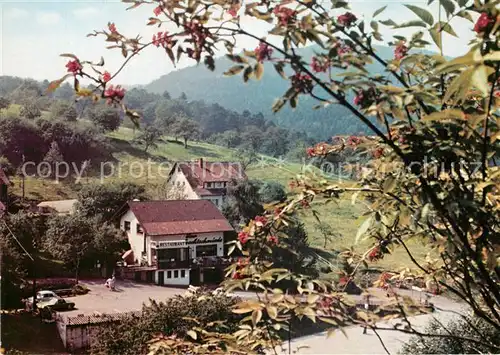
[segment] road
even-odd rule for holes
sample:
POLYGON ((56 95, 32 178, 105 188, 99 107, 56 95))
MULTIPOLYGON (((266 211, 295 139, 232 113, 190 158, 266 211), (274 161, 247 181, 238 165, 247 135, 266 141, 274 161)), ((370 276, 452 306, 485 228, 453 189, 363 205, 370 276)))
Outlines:
MULTIPOLYGON (((387 354, 377 336, 373 331, 368 331, 368 334, 363 334, 363 330, 360 326, 345 327, 345 336, 341 331, 336 331, 328 338, 326 332, 298 338, 291 342, 291 351, 289 353, 288 344, 284 344, 283 349, 277 349, 277 354, 287 354, 291 353, 304 354, 387 354)), ((415 329, 419 330, 423 330, 428 322, 434 317, 444 324, 457 315, 452 312, 464 312, 463 305, 455 302, 443 297, 438 296, 432 298, 431 302, 435 305, 438 310, 431 314, 409 317, 410 322, 415 329)), ((400 349, 403 344, 409 340, 411 335, 397 331, 377 331, 389 353, 396 354, 400 349)), ((393 320, 392 322, 386 323, 378 323, 379 326, 386 327, 401 320, 393 320)))
MULTIPOLYGON (((163 301, 176 295, 184 294, 187 290, 183 288, 164 287, 148 284, 143 284, 127 281, 119 281, 115 292, 111 291, 105 287, 103 282, 84 281, 83 283, 91 290, 87 295, 67 298, 75 303, 77 308, 73 311, 59 313, 65 316, 75 316, 81 314, 89 315, 95 313, 114 313, 138 310, 142 308, 143 303, 149 303, 149 300, 163 301)), ((371 330, 365 335, 362 328, 358 326, 344 328, 346 335, 339 331, 334 332, 329 338, 323 333, 297 338, 291 342, 292 353, 305 354, 382 354, 386 353, 377 336, 371 330)), ((452 311, 456 312, 463 311, 462 305, 441 296, 435 296, 430 300, 438 310, 432 314, 410 317, 410 321, 415 328, 420 329, 426 325, 433 317, 445 322, 453 317, 452 311)), ((407 334, 395 331, 379 331, 379 334, 390 353, 397 353, 403 343, 411 337, 407 334)), ((424 297, 417 292, 399 290, 398 293, 410 296, 416 299, 424 297)), ((245 292, 234 292, 235 295, 248 299, 256 297, 255 293, 245 292)), ((384 292, 378 289, 374 289, 370 291, 383 301, 384 292)), ((277 349, 278 354, 288 354, 288 343, 281 349, 277 349)), ((383 324, 386 328, 388 324, 383 324)))

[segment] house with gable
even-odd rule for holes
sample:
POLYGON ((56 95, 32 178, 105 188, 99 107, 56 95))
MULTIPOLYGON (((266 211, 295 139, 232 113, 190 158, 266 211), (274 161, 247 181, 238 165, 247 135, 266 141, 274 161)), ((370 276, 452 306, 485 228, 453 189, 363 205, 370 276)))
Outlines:
POLYGON ((225 242, 235 231, 214 204, 208 200, 130 201, 122 212, 120 223, 120 229, 126 233, 131 249, 122 257, 128 265, 121 270, 127 274, 123 277, 164 285, 197 285, 205 283, 218 283, 223 279, 224 269, 228 265, 228 260, 225 256, 225 242))
POLYGON ((241 164, 237 162, 208 162, 201 158, 199 160, 190 162, 179 162, 175 163, 169 174, 168 182, 177 188, 184 197, 189 200, 198 199, 208 200, 213 203, 220 209, 225 200, 228 186, 232 180, 237 180, 246 179, 247 177, 241 164))

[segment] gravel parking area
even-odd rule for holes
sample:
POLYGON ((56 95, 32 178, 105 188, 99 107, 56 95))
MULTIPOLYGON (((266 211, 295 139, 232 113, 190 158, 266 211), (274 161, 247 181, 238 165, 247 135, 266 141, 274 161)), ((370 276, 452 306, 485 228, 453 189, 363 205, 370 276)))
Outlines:
POLYGON ((158 286, 150 284, 143 284, 121 280, 116 280, 116 291, 111 291, 104 286, 104 280, 100 282, 96 281, 79 281, 91 290, 85 295, 65 298, 67 301, 75 302, 75 309, 71 311, 59 312, 60 314, 73 317, 80 314, 87 315, 97 313, 116 313, 141 310, 143 303, 149 304, 149 299, 153 299, 157 301, 163 301, 178 294, 183 294, 187 290, 180 288, 158 286))

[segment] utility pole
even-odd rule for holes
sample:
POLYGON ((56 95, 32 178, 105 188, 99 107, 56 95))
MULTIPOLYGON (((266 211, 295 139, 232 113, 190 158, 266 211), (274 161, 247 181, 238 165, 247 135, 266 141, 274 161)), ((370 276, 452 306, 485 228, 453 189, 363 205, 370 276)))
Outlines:
POLYGON ((17 238, 11 230, 5 221, 3 221, 7 229, 17 243, 22 249, 26 255, 30 258, 32 262, 33 276, 33 312, 37 311, 36 310, 36 276, 35 272, 36 268, 35 265, 35 261, 33 257, 31 255, 24 247, 17 238))

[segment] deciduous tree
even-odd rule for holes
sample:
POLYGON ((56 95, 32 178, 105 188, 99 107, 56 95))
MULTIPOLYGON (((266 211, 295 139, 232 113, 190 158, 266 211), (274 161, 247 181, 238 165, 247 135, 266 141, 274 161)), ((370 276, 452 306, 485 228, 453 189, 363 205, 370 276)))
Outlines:
MULTIPOLYGON (((413 280, 421 278, 428 284, 435 284, 466 302, 475 315, 496 329, 500 329, 500 241, 500 174, 495 162, 498 158, 500 52, 498 42, 500 34, 498 1, 480 1, 442 0, 434 3, 436 9, 407 5, 401 9, 415 14, 415 20, 398 24, 395 19, 377 20, 386 8, 377 9, 368 22, 348 11, 349 3, 338 1, 329 3, 295 0, 245 3, 245 14, 270 27, 265 38, 242 25, 243 16, 237 16, 242 4, 232 1, 191 2, 184 8, 156 0, 150 25, 168 25, 168 33, 162 32, 146 44, 102 31, 94 32, 117 44, 125 56, 136 55, 153 43, 162 48, 174 63, 184 55, 213 69, 216 46, 224 45, 233 64, 225 75, 241 75, 243 81, 258 80, 264 75, 264 62, 272 62, 274 70, 289 83, 289 89, 272 106, 277 112, 287 104, 296 108, 302 95, 314 98, 320 109, 332 104, 343 106, 371 131, 373 135, 344 137, 312 147, 306 152, 312 157, 340 154, 348 147, 371 154, 373 158, 360 177, 359 186, 346 188, 326 179, 298 177, 296 195, 278 208, 252 219, 233 245, 249 256, 245 264, 234 263, 228 270, 227 289, 259 288, 263 293, 258 302, 242 301, 234 312, 248 315, 232 337, 198 329, 189 338, 160 340, 155 345, 155 352, 182 347, 184 352, 202 351, 208 347, 246 353, 275 347, 281 340, 280 329, 290 328, 291 319, 310 319, 333 325, 360 324, 373 329, 384 329, 379 314, 369 311, 351 313, 338 292, 345 290, 362 266, 382 259, 394 248, 402 248, 414 265, 413 280), (366 240, 365 249, 351 248, 342 253, 345 263, 342 277, 337 283, 306 279, 289 270, 276 269, 267 260, 276 244, 272 237, 289 226, 294 211, 325 202, 320 196, 330 201, 354 192, 354 198, 364 198, 371 207, 355 238, 366 240), (456 34, 451 25, 454 18, 475 22, 468 53, 456 58, 445 58, 442 48, 447 36, 456 34), (388 44, 394 49, 393 58, 382 58, 372 44, 383 39, 381 26, 396 36, 388 44), (433 253, 424 259, 413 254, 411 244, 420 239, 433 253), (310 62, 297 54, 297 49, 317 43, 317 51, 310 62), (269 286, 281 279, 295 281, 285 294, 269 286), (241 52, 237 38, 255 39, 255 47, 241 52), (382 65, 384 72, 373 74, 367 69, 374 61, 382 65), (420 29, 409 36, 402 36, 401 27, 420 29), (433 41, 440 53, 428 53, 433 41), (332 75, 333 68, 342 70, 341 75, 332 75)), ((409 309, 425 311, 425 307, 406 300, 398 308, 398 315, 406 316, 409 309)), ((376 284, 383 286, 396 279, 404 283, 408 276, 406 272, 389 278, 384 272, 376 284)), ((72 74, 81 75, 83 68, 78 58, 67 65, 72 74)), ((399 331, 425 336, 423 332, 409 325, 399 331)), ((484 341, 461 336, 464 341, 480 343, 484 341)), ((114 102, 121 103, 122 96, 113 95, 114 102)))
POLYGON ((116 109, 103 107, 97 107, 89 111, 89 119, 99 127, 105 132, 114 131, 120 126, 121 120, 119 112, 116 109))
POLYGON ((26 103, 21 107, 20 114, 23 117, 29 119, 34 119, 41 116, 41 112, 37 105, 30 103, 26 103))
POLYGON ((136 143, 144 147, 144 152, 148 153, 146 152, 151 148, 156 148, 162 140, 162 132, 157 128, 153 126, 149 126, 145 127, 135 139, 136 143))

